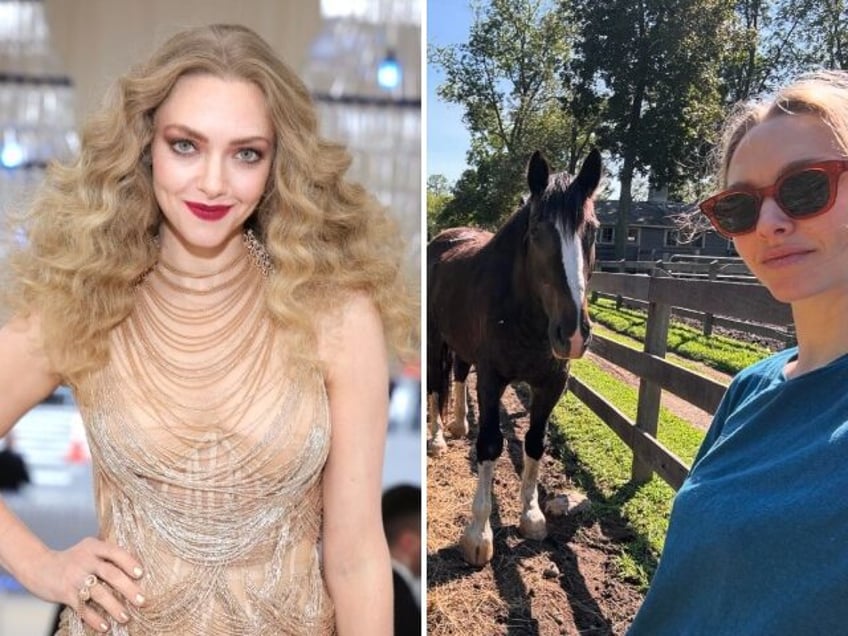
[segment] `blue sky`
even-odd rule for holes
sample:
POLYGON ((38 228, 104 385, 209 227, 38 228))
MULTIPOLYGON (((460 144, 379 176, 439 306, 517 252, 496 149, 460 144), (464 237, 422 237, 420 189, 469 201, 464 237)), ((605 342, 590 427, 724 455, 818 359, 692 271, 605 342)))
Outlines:
MULTIPOLYGON (((456 181, 466 167, 465 156, 469 146, 469 136, 462 121, 462 110, 459 106, 440 101, 436 95, 436 87, 444 81, 443 73, 427 65, 427 175, 442 174, 452 183, 456 181)), ((443 45, 460 43, 467 40, 472 17, 472 10, 466 1, 448 0, 427 0, 427 33, 428 45, 443 45)))

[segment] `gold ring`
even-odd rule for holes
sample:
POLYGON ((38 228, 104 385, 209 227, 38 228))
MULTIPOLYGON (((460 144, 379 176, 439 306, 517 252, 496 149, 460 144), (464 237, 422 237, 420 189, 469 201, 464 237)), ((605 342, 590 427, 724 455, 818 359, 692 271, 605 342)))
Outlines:
POLYGON ((91 590, 99 581, 95 574, 90 574, 85 578, 81 587, 78 592, 78 597, 82 604, 90 600, 91 596, 91 590))

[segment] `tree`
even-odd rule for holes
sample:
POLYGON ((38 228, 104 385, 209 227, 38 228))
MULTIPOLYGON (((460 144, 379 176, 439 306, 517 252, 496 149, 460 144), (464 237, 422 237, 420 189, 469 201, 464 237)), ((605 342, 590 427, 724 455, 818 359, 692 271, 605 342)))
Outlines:
POLYGON ((821 66, 830 69, 848 69, 848 9, 844 0, 801 0, 800 19, 804 21, 800 29, 800 40, 804 45, 803 63, 806 67, 821 66))
POLYGON ((436 220, 436 226, 440 228, 471 225, 494 230, 500 223, 503 217, 514 209, 520 198, 518 191, 512 184, 512 173, 504 168, 502 155, 479 160, 477 168, 466 169, 452 189, 452 197, 446 204, 436 220), (497 203, 492 203, 493 199, 497 199, 497 203))
POLYGON ((729 30, 723 57, 722 73, 724 100, 727 106, 767 92, 809 66, 811 57, 815 57, 822 48, 821 35, 827 32, 838 37, 825 27, 825 23, 832 24, 827 15, 835 4, 841 4, 841 0, 736 0, 734 8, 734 20, 729 30))
POLYGON ((693 167, 706 164, 705 157, 712 145, 717 127, 724 114, 721 87, 720 65, 724 48, 723 42, 733 18, 733 5, 729 0, 563 0, 579 20, 580 37, 573 69, 579 84, 603 102, 604 124, 600 132, 601 146, 621 158, 622 166, 619 175, 621 187, 616 234, 616 256, 625 258, 628 214, 631 206, 633 178, 637 171, 650 171, 652 186, 667 186, 671 192, 684 186, 691 178, 693 167))
POLYGON ((444 209, 452 198, 450 185, 446 177, 440 174, 437 174, 428 176, 426 189, 427 199, 427 229, 428 239, 435 235, 440 227, 444 227, 439 224, 439 219, 442 214, 444 209))
POLYGON ((556 166, 563 166, 569 158, 565 150, 574 135, 572 131, 573 119, 561 106, 562 90, 557 71, 570 57, 575 32, 565 8, 547 0, 491 0, 488 4, 474 3, 474 19, 467 43, 429 49, 428 60, 443 69, 446 80, 436 91, 440 98, 464 107, 463 119, 471 135, 471 146, 467 158, 475 174, 464 174, 457 184, 449 211, 453 218, 466 218, 486 223, 497 220, 512 210, 518 194, 525 188, 524 175, 527 160, 534 150, 541 149, 556 166), (472 194, 471 187, 480 188, 472 194))

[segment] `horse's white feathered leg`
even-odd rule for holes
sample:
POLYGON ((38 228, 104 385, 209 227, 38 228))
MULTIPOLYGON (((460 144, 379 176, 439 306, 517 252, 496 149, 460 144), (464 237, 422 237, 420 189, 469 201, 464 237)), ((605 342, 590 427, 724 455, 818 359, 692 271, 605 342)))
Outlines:
POLYGON ((429 407, 428 412, 430 435, 430 440, 428 440, 428 454, 435 456, 440 455, 446 451, 447 445, 444 436, 441 415, 439 408, 439 403, 438 394, 434 393, 429 393, 429 407))
POLYGON ((454 420, 449 430, 454 438, 463 438, 467 436, 469 429, 467 419, 467 397, 464 382, 454 381, 453 386, 454 410, 454 420))
POLYGON ((473 565, 483 565, 492 559, 493 553, 493 532, 490 524, 492 488, 494 461, 489 460, 478 463, 478 484, 472 507, 472 520, 466 528, 460 542, 460 547, 467 562, 473 565))
POLYGON ((546 520, 539 506, 537 488, 539 469, 539 460, 532 459, 525 452, 524 457, 524 466, 522 471, 521 492, 522 511, 519 528, 520 533, 526 538, 536 540, 543 540, 547 535, 546 520))

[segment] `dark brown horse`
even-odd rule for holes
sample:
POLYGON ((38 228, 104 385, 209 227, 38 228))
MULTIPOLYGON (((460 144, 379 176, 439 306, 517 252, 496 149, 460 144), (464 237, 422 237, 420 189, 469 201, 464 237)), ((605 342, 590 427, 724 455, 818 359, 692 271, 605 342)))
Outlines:
POLYGON ((546 536, 546 520, 538 504, 537 481, 548 417, 565 388, 569 370, 569 359, 583 356, 591 336, 585 289, 594 263, 594 244, 597 225, 592 199, 601 177, 601 155, 593 149, 574 180, 564 173, 550 174, 549 164, 537 151, 530 159, 527 176, 531 194, 496 234, 470 228, 452 228, 439 233, 428 246, 427 387, 430 403, 431 450, 435 455, 445 448, 441 419, 447 399, 452 365, 454 372, 455 417, 451 430, 455 437, 467 435, 465 381, 471 364, 476 366, 479 428, 476 446, 478 485, 472 508, 473 517, 460 542, 465 560, 478 566, 488 562, 493 555, 493 537, 490 523, 493 465, 504 449, 499 422, 499 401, 508 383, 523 380, 532 390, 530 425, 524 443, 524 464, 521 489, 522 511, 519 528, 524 537, 541 540, 546 536))

